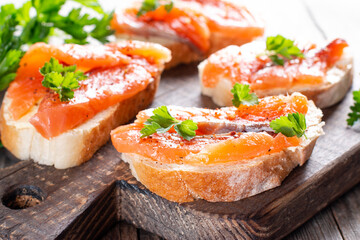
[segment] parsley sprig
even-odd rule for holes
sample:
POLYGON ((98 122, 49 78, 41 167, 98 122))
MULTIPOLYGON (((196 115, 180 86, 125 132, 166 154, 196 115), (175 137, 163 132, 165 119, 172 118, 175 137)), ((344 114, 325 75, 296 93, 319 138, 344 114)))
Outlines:
POLYGON ((40 72, 44 77, 42 84, 43 86, 48 88, 52 90, 58 94, 61 101, 68 101, 74 97, 74 89, 80 88, 79 81, 86 79, 88 77, 84 73, 80 71, 76 71, 76 65, 68 66, 64 66, 60 64, 58 60, 52 57, 48 63, 47 61, 41 69, 40 68, 40 72))
POLYGON ((276 35, 278 36, 271 36, 267 38, 266 43, 266 53, 272 61, 274 64, 283 66, 285 61, 286 60, 290 60, 294 58, 304 58, 304 56, 300 49, 295 45, 294 46, 294 41, 291 40, 286 38, 281 35, 276 35))
POLYGON ((16 75, 16 71, 19 66, 20 59, 23 55, 23 51, 20 50, 21 42, 19 37, 14 35, 16 28, 19 23, 15 14, 16 10, 8 5, 1 6, 0 13, 0 22, 4 22, 0 27, 0 90, 7 88, 10 82, 14 79, 16 75), (6 17, 7 12, 11 14, 6 17))
POLYGON ((291 113, 286 116, 282 116, 270 122, 270 126, 275 132, 276 133, 281 133, 287 137, 291 137, 295 136, 300 137, 304 135, 306 139, 307 138, 305 134, 306 128, 306 120, 304 115, 300 113, 296 112, 297 113, 291 113))
POLYGON ((0 90, 7 88, 10 82, 15 78, 17 69, 21 58, 24 53, 22 50, 26 45, 38 42, 48 42, 49 36, 53 35, 55 29, 63 31, 68 38, 64 41, 69 43, 86 44, 89 36, 103 43, 108 41, 107 37, 113 33, 109 25, 114 13, 105 13, 97 1, 98 0, 71 0, 79 3, 85 7, 95 10, 102 17, 98 18, 91 18, 89 14, 82 14, 81 8, 73 9, 66 15, 59 14, 67 0, 32 0, 27 2, 17 9, 15 8, 14 4, 8 4, 1 6, 0 11, 0 90), (31 11, 35 13, 32 17, 31 11))
POLYGON ((356 121, 360 119, 360 90, 358 91, 353 91, 353 95, 354 105, 350 107, 351 111, 348 115, 347 123, 349 126, 353 126, 356 121))
MULTIPOLYGON (((305 115, 296 112, 296 113, 289 114, 286 116, 282 116, 270 122, 270 126, 276 133, 280 133, 279 132, 288 137, 296 136, 299 137, 305 135, 306 125, 305 115)), ((241 105, 246 105, 250 106, 259 104, 258 96, 254 93, 250 93, 250 89, 249 85, 236 83, 231 91, 233 94, 233 98, 232 102, 235 107, 239 107, 241 105)), ((360 90, 359 92, 359 101, 360 99, 360 90)), ((360 100, 359 102, 359 111, 360 109, 360 100)))
POLYGON ((171 115, 168 110, 166 106, 162 106, 153 110, 153 114, 144 124, 144 128, 141 129, 140 133, 142 134, 141 138, 149 136, 155 133, 164 133, 168 131, 173 127, 178 134, 183 138, 187 140, 191 140, 196 134, 195 132, 198 128, 197 123, 191 120, 186 120, 181 122, 173 117, 171 115))
POLYGON ((257 95, 254 93, 250 93, 250 86, 246 84, 243 84, 235 83, 232 90, 231 89, 231 93, 233 93, 233 97, 232 102, 235 107, 239 107, 241 105, 247 105, 249 106, 256 105, 259 103, 257 95))
POLYGON ((154 11, 160 7, 160 6, 164 6, 165 10, 169 13, 172 9, 174 4, 172 0, 144 0, 138 12, 137 13, 137 17, 139 17, 147 13, 147 12, 154 11))

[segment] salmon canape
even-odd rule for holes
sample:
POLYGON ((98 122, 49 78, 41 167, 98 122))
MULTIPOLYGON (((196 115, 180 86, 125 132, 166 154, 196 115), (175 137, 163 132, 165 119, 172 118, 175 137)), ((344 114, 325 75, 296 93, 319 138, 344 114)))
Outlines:
POLYGON ((232 96, 230 91, 235 83, 249 84, 252 90, 260 97, 297 92, 302 93, 315 102, 316 106, 323 108, 331 106, 340 101, 349 89, 352 83, 352 77, 353 61, 346 41, 341 39, 336 39, 324 46, 318 46, 315 44, 309 44, 300 48, 293 42, 278 35, 272 38, 273 42, 269 42, 257 41, 240 46, 229 46, 213 54, 199 65, 199 75, 203 94, 211 97, 216 104, 220 106, 230 106, 232 96), (276 41, 281 42, 275 47, 271 47, 277 44, 276 41))
POLYGON ((224 201, 234 201, 257 194, 280 185, 283 179, 298 165, 302 165, 310 156, 316 140, 322 133, 321 111, 303 95, 296 93, 289 96, 278 96, 262 98, 257 105, 250 106, 228 107, 214 110, 199 108, 169 106, 167 114, 165 107, 141 111, 133 124, 121 126, 111 132, 111 137, 113 144, 118 151, 122 153, 122 159, 129 164, 134 176, 151 191, 171 201, 186 202, 201 199, 213 202, 224 201), (288 114, 301 114, 306 120, 303 135, 288 137, 272 129, 272 122, 288 114), (158 122, 160 125, 167 121, 172 121, 174 125, 147 136, 146 132, 156 125, 155 121, 161 119, 160 114, 165 114, 169 116, 158 122), (181 135, 181 129, 185 133, 192 129, 194 133, 190 139, 188 135, 181 135), (195 123, 197 127, 191 125, 195 123))
POLYGON ((122 8, 117 10, 111 24, 112 28, 115 29, 117 37, 121 39, 133 39, 159 43, 168 48, 172 51, 172 61, 166 65, 168 68, 183 63, 188 63, 203 59, 218 50, 232 44, 241 45, 263 35, 264 28, 262 21, 255 17, 246 7, 224 0, 166 0, 164 1, 131 1, 122 8), (149 2, 153 2, 152 6, 149 2))
POLYGON ((168 49, 156 44, 132 41, 95 46, 85 46, 70 44, 55 46, 42 43, 37 43, 31 47, 21 60, 16 78, 10 85, 4 98, 1 110, 1 138, 3 145, 17 157, 22 160, 32 159, 42 164, 53 165, 57 168, 66 168, 78 165, 90 159, 97 149, 107 142, 111 130, 121 124, 128 122, 141 110, 147 107, 153 100, 165 62, 170 61, 170 53, 168 49))

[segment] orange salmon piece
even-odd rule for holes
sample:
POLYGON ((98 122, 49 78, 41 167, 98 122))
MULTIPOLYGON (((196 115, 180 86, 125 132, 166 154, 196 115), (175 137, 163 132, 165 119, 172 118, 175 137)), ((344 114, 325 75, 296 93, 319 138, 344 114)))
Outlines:
POLYGON ((209 30, 206 24, 206 20, 201 16, 192 11, 185 11, 176 7, 175 7, 168 13, 163 6, 161 6, 154 11, 148 12, 140 17, 136 16, 138 9, 136 8, 129 8, 122 12, 117 12, 114 17, 111 23, 112 28, 116 30, 119 33, 127 33, 131 34, 125 25, 136 26, 140 29, 145 29, 148 27, 152 27, 156 29, 160 32, 170 33, 174 32, 179 36, 189 40, 193 44, 202 51, 205 52, 209 49, 210 44, 208 40, 209 38, 209 30))
POLYGON ((253 16, 245 6, 236 5, 230 2, 215 0, 182 0, 185 2, 196 2, 200 4, 198 11, 199 13, 204 15, 208 22, 208 25, 211 32, 220 32, 228 36, 241 38, 246 39, 249 41, 264 34, 264 24, 253 16))
POLYGON ((220 33, 231 38, 243 38, 245 43, 264 34, 264 27, 263 23, 256 19, 245 7, 236 5, 228 2, 216 0, 176 0, 171 11, 167 12, 163 6, 138 17, 136 15, 141 5, 116 12, 110 26, 120 34, 131 34, 147 36, 164 36, 165 33, 171 36, 176 35, 191 42, 197 48, 205 54, 210 48, 210 35, 213 33, 220 33))
POLYGON ((226 135, 216 134, 208 136, 198 136, 188 141, 181 138, 177 133, 169 132, 162 134, 154 134, 150 137, 140 138, 141 134, 142 125, 134 124, 119 127, 111 133, 112 142, 117 151, 124 153, 136 153, 161 163, 212 164, 239 161, 277 152, 291 146, 297 146, 301 141, 296 137, 288 138, 279 133, 275 137, 263 132, 241 133, 237 133, 233 135, 226 135))
POLYGON ((271 121, 281 116, 285 116, 290 113, 298 112, 306 115, 308 109, 307 104, 307 98, 303 95, 292 95, 290 96, 273 96, 264 98, 260 100, 258 105, 248 106, 244 105, 240 105, 237 111, 237 117, 248 120, 253 121, 271 121))
POLYGON ((121 101, 128 98, 145 89, 149 83, 153 79, 151 74, 142 67, 135 65, 129 65, 125 67, 116 67, 104 70, 99 70, 89 73, 89 78, 80 82, 80 88, 75 91, 74 98, 67 102, 61 102, 58 96, 54 94, 46 97, 41 102, 37 113, 30 119, 30 123, 35 127, 40 134, 46 138, 57 136, 66 131, 74 128, 89 119, 93 118, 96 114, 121 101))
POLYGON ((177 107, 169 106, 168 109, 171 115, 179 120, 183 120, 190 119, 198 123, 198 129, 194 138, 189 141, 183 140, 173 129, 163 134, 155 134, 141 139, 141 131, 146 121, 152 114, 151 109, 142 111, 137 115, 135 123, 130 125, 122 126, 112 131, 111 136, 113 144, 118 151, 124 153, 136 153, 162 163, 214 164, 235 161, 239 161, 256 157, 281 151, 285 148, 299 145, 301 140, 296 137, 288 138, 281 134, 270 134, 261 130, 259 125, 258 132, 248 132, 244 133, 232 131, 230 126, 228 133, 222 134, 218 134, 215 125, 222 127, 222 125, 231 123, 239 125, 251 123, 255 126, 260 122, 267 126, 271 120, 295 112, 306 114, 308 109, 308 102, 306 97, 300 94, 294 94, 290 96, 276 96, 263 98, 258 105, 250 106, 246 106, 223 108, 215 110, 208 109, 177 107))
POLYGON ((197 154, 193 154, 189 155, 184 159, 183 163, 195 165, 202 164, 219 164, 243 161, 269 154, 279 152, 285 148, 299 145, 300 139, 296 137, 288 138, 281 134, 277 134, 275 138, 267 133, 256 133, 252 132, 250 133, 242 133, 239 137, 235 136, 234 138, 222 141, 216 144, 206 146, 202 151, 197 154))
POLYGON ((176 133, 172 131, 162 134, 153 134, 152 136, 144 138, 140 138, 141 134, 140 131, 144 126, 141 124, 131 124, 129 125, 121 126, 112 131, 111 136, 114 147, 120 152, 127 153, 137 153, 163 163, 181 163, 184 157, 191 153, 196 153, 198 152, 207 145, 219 142, 225 139, 231 138, 231 136, 217 136, 206 138, 198 138, 196 137, 189 141, 185 141, 176 133))
POLYGON ((348 46, 345 40, 339 39, 335 39, 324 48, 320 49, 315 49, 311 48, 302 50, 305 55, 305 59, 296 59, 285 62, 284 66, 280 66, 271 64, 271 60, 266 56, 260 55, 251 51, 242 50, 243 48, 235 46, 230 46, 211 55, 208 59, 204 69, 202 80, 205 87, 214 88, 222 78, 229 79, 233 84, 238 83, 249 84, 252 90, 259 90, 277 88, 290 88, 297 85, 313 85, 322 83, 326 75, 326 71, 330 68, 341 58, 344 48, 348 46))
POLYGON ((158 73, 159 69, 157 63, 170 60, 170 52, 166 48, 156 45, 152 49, 149 43, 128 42, 128 47, 125 43, 102 45, 104 46, 79 46, 72 44, 67 44, 59 46, 53 46, 42 43, 33 45, 21 60, 16 79, 11 83, 7 94, 13 100, 9 109, 15 121, 26 114, 34 105, 39 103, 38 111, 29 121, 43 137, 48 138, 55 137, 68 130, 73 129, 107 108, 114 105, 123 100, 131 97, 145 89, 158 73), (74 98, 67 102, 60 102, 59 97, 41 85, 43 77, 38 70, 52 57, 57 58, 61 64, 68 65, 76 64, 78 70, 84 71, 89 78, 79 82, 80 87, 74 91, 74 98))

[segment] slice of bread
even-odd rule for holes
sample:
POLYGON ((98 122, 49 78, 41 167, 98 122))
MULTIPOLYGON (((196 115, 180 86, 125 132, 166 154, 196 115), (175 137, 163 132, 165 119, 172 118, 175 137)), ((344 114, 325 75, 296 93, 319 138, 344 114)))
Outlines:
MULTIPOLYGON (((303 165, 310 156, 314 147, 315 143, 319 136, 323 134, 322 126, 325 124, 321 120, 322 114, 321 110, 316 107, 312 101, 309 101, 308 112, 306 115, 307 127, 306 134, 307 138, 302 137, 300 145, 287 148, 279 152, 245 160, 241 159, 236 162, 208 165, 172 164, 163 163, 155 161, 139 154, 131 153, 123 153, 122 158, 125 162, 129 163, 132 174, 151 191, 171 201, 180 202, 186 202, 193 201, 197 199, 204 199, 211 202, 226 202, 235 201, 258 194, 262 192, 279 186, 282 182, 296 166, 303 165)), ((208 151, 204 149, 200 153, 208 151)))
MULTIPOLYGON (((253 40, 257 37, 262 36, 264 27, 262 21, 254 17, 250 12, 247 12, 243 15, 245 24, 250 24, 250 27, 254 27, 260 29, 256 34, 253 29, 248 31, 252 34, 234 34, 234 32, 224 31, 220 28, 216 30, 207 29, 209 32, 209 49, 205 52, 200 51, 198 48, 187 39, 179 35, 174 30, 166 33, 156 28, 156 24, 145 26, 144 29, 140 29, 141 24, 133 24, 129 23, 125 28, 128 32, 124 34, 122 27, 120 26, 122 32, 117 32, 116 36, 118 40, 136 40, 148 42, 158 43, 171 50, 172 58, 165 66, 166 69, 182 64, 186 64, 202 60, 209 56, 211 54, 229 45, 241 45, 249 42, 253 40)), ((193 12, 196 12, 196 15, 201 15, 207 23, 207 14, 203 13, 204 10, 201 1, 187 1, 175 0, 173 6, 193 12)), ((120 14, 124 9, 131 8, 140 8, 141 5, 139 1, 124 3, 122 7, 118 10, 120 14)), ((231 22, 235 28, 240 29, 246 28, 243 23, 235 22, 239 20, 235 20, 231 22)), ((230 3, 235 7, 241 8, 244 7, 235 1, 231 2, 226 0, 218 0, 221 1, 230 3)), ((116 23, 113 23, 113 28, 117 29, 116 23)), ((230 27, 225 25, 224 24, 223 28, 230 27)), ((231 16, 231 13, 227 14, 231 16)), ((219 23, 220 25, 225 23, 219 23)))
MULTIPOLYGON (((324 108, 331 106, 342 100, 352 85, 353 73, 353 58, 349 47, 346 47, 340 60, 336 62, 332 68, 328 69, 323 83, 315 85, 294 86, 290 89, 286 88, 274 88, 263 90, 254 90, 258 97, 263 97, 282 94, 290 94, 295 92, 299 92, 305 95, 310 99, 314 101, 317 107, 324 108)), ((203 73, 207 60, 202 61, 198 67, 199 71, 199 75, 202 91, 203 94, 212 98, 215 103, 220 106, 232 106, 232 100, 233 96, 230 91, 233 87, 231 80, 223 76, 219 80, 215 87, 211 88, 204 86, 202 79, 203 79, 203 73)), ((242 48, 247 47, 251 47, 251 45, 265 45, 261 42, 257 41, 242 46, 242 48)), ((229 47, 235 47, 234 45, 229 47)))
POLYGON ((160 79, 160 73, 145 89, 130 98, 123 101, 99 113, 94 117, 81 125, 58 136, 48 139, 44 138, 28 121, 37 111, 38 106, 34 106, 30 112, 15 122, 8 110, 12 100, 5 95, 2 105, 0 114, 1 128, 1 140, 4 146, 18 158, 21 160, 27 160, 32 159, 40 164, 49 165, 54 165, 55 168, 62 169, 77 166, 90 159, 97 150, 109 140, 111 130, 120 125, 129 122, 141 110, 145 109, 153 101, 160 79))

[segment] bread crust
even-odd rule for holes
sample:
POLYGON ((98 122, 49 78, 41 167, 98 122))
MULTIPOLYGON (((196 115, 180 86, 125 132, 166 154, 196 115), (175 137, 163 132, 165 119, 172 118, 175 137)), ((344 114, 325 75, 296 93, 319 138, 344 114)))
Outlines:
POLYGON ((323 134, 322 127, 325 124, 321 122, 322 113, 310 100, 308 114, 306 115, 308 126, 306 133, 308 139, 303 138, 301 144, 295 147, 291 147, 279 152, 243 161, 211 165, 201 165, 197 166, 184 164, 168 164, 160 163, 135 153, 122 153, 122 159, 126 162, 128 162, 133 175, 151 191, 171 201, 180 202, 189 202, 198 199, 204 199, 211 202, 226 202, 235 201, 252 196, 267 190, 277 187, 296 166, 304 164, 311 154, 317 140, 319 136, 323 134))
POLYGON ((54 165, 54 168, 63 169, 79 165, 89 160, 97 150, 109 140, 111 130, 120 125, 129 122, 139 111, 144 109, 150 105, 154 98, 160 79, 160 73, 145 89, 130 98, 123 101, 99 113, 93 118, 85 123, 56 137, 49 139, 43 138, 27 120, 36 112, 37 108, 35 106, 30 113, 17 121, 14 121, 7 109, 11 103, 11 99, 5 95, 0 113, 1 129, 1 139, 4 146, 18 158, 22 160, 27 160, 32 159, 36 162, 47 165, 54 165))

